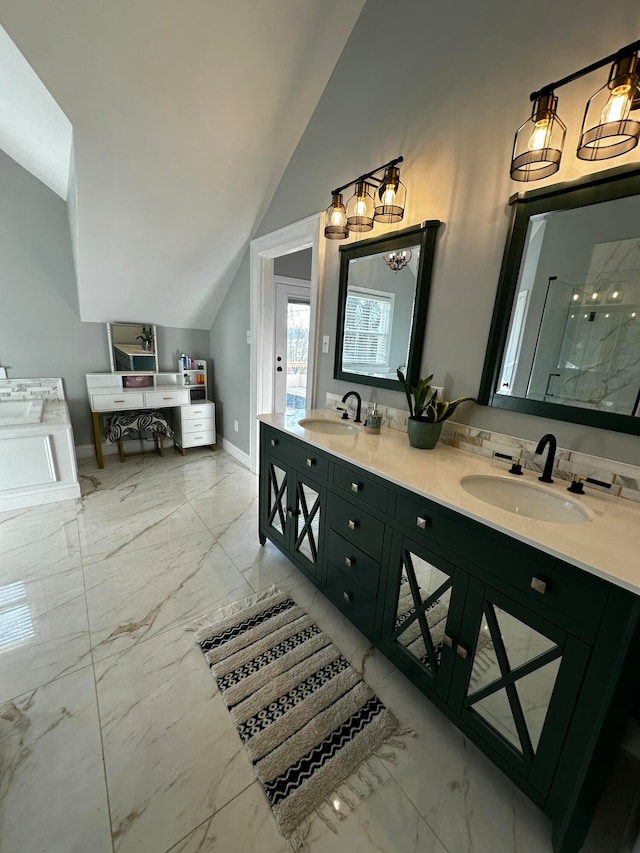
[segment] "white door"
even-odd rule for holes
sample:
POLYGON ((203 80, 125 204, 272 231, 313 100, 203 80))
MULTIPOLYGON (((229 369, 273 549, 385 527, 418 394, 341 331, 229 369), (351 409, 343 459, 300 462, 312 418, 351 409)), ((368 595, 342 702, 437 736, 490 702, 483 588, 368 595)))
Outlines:
POLYGON ((308 380, 309 343, 311 302, 310 284, 304 284, 299 279, 291 280, 276 275, 275 280, 276 297, 275 310, 274 382, 274 412, 282 412, 288 409, 306 409, 311 384, 308 380))

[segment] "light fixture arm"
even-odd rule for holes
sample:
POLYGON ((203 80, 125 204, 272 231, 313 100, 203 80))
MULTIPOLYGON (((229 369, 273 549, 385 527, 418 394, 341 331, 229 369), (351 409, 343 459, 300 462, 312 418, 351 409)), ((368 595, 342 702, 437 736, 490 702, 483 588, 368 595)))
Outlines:
POLYGON ((533 102, 545 95, 550 94, 559 88, 567 84, 607 65, 636 53, 640 50, 640 40, 637 40, 620 49, 614 53, 575 72, 555 82, 546 85, 539 90, 530 94, 530 100, 533 102))
POLYGON ((347 188, 360 182, 369 181, 374 181, 378 184, 382 184, 382 178, 375 177, 376 173, 382 172, 388 168, 395 166, 399 163, 403 162, 403 156, 398 157, 367 173, 331 191, 333 196, 340 193, 347 188))

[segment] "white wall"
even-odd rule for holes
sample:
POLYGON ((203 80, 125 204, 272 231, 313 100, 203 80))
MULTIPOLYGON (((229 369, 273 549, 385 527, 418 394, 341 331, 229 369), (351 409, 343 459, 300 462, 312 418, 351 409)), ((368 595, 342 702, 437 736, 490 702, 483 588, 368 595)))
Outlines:
MULTIPOLYGON (((331 189, 400 154, 405 158, 401 175, 408 188, 408 205, 403 227, 432 217, 443 220, 437 245, 422 368, 452 396, 477 393, 479 385, 509 217, 508 196, 527 187, 510 181, 508 172, 514 131, 530 115, 529 93, 623 46, 640 31, 640 7, 635 0, 618 0, 615 12, 600 0, 584 0, 578 8, 572 0, 542 0, 535 6, 503 0, 484 3, 429 4, 406 0, 368 0, 257 233, 263 235, 327 207, 331 189), (395 36, 389 44, 382 36, 389 27, 395 36)), ((638 438, 489 408, 469 406, 463 412, 466 421, 533 440, 552 429, 562 445, 601 455, 639 463, 638 438)), ((232 406, 241 422, 248 417, 248 355, 240 344, 248 326, 248 263, 243 263, 213 328, 224 328, 229 350, 222 350, 212 338, 212 352, 220 369, 246 361, 247 371, 224 399, 225 407, 232 406)), ((576 178, 601 168, 639 161, 640 148, 625 157, 595 165, 579 161, 574 154, 586 100, 606 80, 607 68, 560 90, 560 114, 568 127, 564 166, 548 183, 576 178)), ((339 262, 337 244, 328 241, 321 334, 329 334, 334 342, 339 262)), ((349 385, 333 380, 333 351, 319 358, 318 398, 321 402, 327 389, 343 393, 349 385)), ((403 396, 392 392, 378 392, 380 402, 404 406, 403 396)), ((381 225, 365 237, 385 233, 381 225)), ((248 443, 239 438, 239 447, 248 451, 248 443)))

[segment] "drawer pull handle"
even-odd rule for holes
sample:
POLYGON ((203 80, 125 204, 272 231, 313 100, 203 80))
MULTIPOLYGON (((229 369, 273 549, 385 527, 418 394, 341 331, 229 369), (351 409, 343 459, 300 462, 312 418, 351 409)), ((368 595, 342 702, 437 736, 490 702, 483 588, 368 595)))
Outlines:
POLYGON ((117 399, 112 402, 117 403, 122 403, 126 402, 125 400, 117 399))
POLYGON ((348 519, 348 528, 353 531, 357 528, 358 524, 359 523, 355 520, 348 519))
POLYGON ((418 516, 416 520, 416 526, 420 529, 426 529, 426 527, 430 524, 430 520, 425 517, 422 517, 418 516))
POLYGON ((279 442, 277 439, 271 439, 270 442, 272 447, 278 446, 279 442))
POLYGON ((456 653, 461 659, 466 660, 468 656, 468 652, 466 648, 459 644, 456 648, 456 653))
POLYGON ((531 589, 543 595, 546 591, 546 586, 547 586, 546 582, 536 577, 532 577, 531 583, 530 585, 531 589))
POLYGON ((454 643, 452 638, 446 634, 443 634, 443 643, 450 648, 453 648, 454 643))
POLYGON ((344 561, 346 567, 351 568, 355 561, 353 558, 346 557, 344 561))
POLYGON ((354 493, 358 493, 360 489, 360 485, 357 483, 352 482, 351 485, 351 491, 354 493))
POLYGON ((314 458, 307 458, 306 463, 308 467, 312 467, 315 463, 316 465, 316 459, 314 458))
POLYGON ((347 592, 343 592, 343 599, 348 603, 349 603, 353 600, 353 596, 352 593, 347 592))
POLYGON ((194 428, 202 428, 202 425, 200 424, 194 424, 194 428))
POLYGON ((171 396, 165 396, 161 399, 166 400, 171 400, 174 398, 171 396))

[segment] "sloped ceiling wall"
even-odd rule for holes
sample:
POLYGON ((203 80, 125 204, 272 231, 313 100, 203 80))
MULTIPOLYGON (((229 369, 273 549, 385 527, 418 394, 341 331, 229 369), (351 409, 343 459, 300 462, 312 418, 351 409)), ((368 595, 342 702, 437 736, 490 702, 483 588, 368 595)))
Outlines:
POLYGON ((160 325, 209 329, 257 224, 261 219, 362 8, 365 0, 229 0, 183 0, 179 3, 162 0, 68 0, 4 0, 0 21, 70 120, 74 135, 75 174, 70 199, 81 320, 91 321, 144 318, 160 325))

